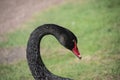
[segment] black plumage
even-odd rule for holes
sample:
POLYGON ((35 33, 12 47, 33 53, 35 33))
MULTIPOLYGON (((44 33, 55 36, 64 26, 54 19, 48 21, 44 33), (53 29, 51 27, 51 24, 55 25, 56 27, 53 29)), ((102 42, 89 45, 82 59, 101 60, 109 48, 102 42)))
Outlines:
POLYGON ((77 39, 73 33, 67 29, 57 25, 53 24, 45 24, 41 26, 40 26, 37 28, 32 32, 28 41, 26 53, 28 64, 32 74, 35 80, 72 80, 72 79, 60 77, 55 75, 48 70, 44 64, 41 58, 40 53, 40 42, 43 36, 48 35, 46 34, 50 34, 56 37, 57 40, 65 47, 70 50, 72 50, 74 46, 74 41, 78 42, 77 41, 77 39))

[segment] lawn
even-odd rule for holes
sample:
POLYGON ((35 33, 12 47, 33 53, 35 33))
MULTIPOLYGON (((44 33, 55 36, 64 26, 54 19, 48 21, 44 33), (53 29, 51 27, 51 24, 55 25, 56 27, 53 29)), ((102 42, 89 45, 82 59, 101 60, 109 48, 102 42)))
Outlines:
MULTIPOLYGON (((34 14, 32 18, 22 25, 24 28, 15 31, 11 33, 5 35, 8 41, 4 41, 0 42, 0 47, 4 48, 8 47, 26 46, 28 38, 31 32, 38 26, 47 23, 52 23, 60 25, 65 27, 71 30, 77 36, 78 40, 78 47, 80 50, 82 56, 82 60, 77 59, 70 51, 61 46, 57 40, 52 36, 47 36, 42 39, 41 45, 41 49, 42 57, 45 63, 49 70, 53 72, 55 74, 71 78, 75 80, 119 80, 120 78, 120 0, 82 0, 72 1, 70 0, 63 4, 56 7, 56 6, 53 7, 42 12, 43 13, 39 12, 35 14, 34 14)), ((32 76, 29 70, 27 65, 26 60, 24 60, 17 63, 9 64, 0 64, 0 80, 33 80, 32 76)))

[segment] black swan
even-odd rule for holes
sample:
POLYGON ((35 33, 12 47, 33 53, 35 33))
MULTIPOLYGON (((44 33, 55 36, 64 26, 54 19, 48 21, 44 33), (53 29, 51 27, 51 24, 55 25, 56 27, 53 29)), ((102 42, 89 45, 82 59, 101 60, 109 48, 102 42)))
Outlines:
POLYGON ((43 36, 48 35, 46 34, 50 34, 54 36, 55 36, 56 39, 65 47, 73 52, 77 57, 81 59, 81 57, 77 47, 77 39, 74 34, 70 31, 69 30, 57 25, 53 24, 45 24, 41 26, 40 26, 37 28, 32 32, 28 41, 26 53, 28 64, 32 74, 35 80, 72 80, 72 79, 60 77, 55 75, 48 70, 44 64, 41 58, 40 53, 40 42, 43 36))

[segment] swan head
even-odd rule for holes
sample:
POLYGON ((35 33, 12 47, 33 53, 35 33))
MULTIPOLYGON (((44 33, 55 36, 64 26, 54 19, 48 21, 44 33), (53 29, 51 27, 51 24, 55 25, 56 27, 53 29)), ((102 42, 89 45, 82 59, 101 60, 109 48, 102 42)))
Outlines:
POLYGON ((72 33, 70 31, 68 35, 68 33, 64 34, 63 33, 60 37, 59 35, 59 40, 60 42, 63 46, 71 51, 80 59, 82 58, 78 49, 77 44, 77 39, 75 35, 72 33))

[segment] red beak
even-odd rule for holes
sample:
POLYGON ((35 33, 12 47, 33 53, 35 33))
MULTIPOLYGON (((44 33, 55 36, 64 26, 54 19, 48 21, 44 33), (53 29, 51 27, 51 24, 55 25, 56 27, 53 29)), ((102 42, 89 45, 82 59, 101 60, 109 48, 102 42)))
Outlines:
POLYGON ((74 42, 74 49, 73 47, 72 51, 80 60, 82 58, 78 49, 77 46, 76 42, 74 42))

